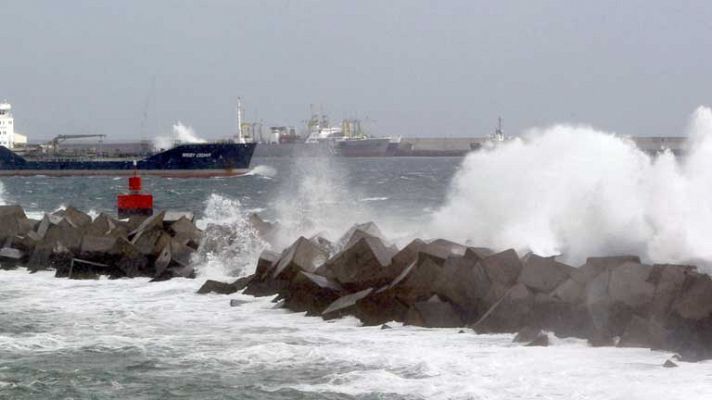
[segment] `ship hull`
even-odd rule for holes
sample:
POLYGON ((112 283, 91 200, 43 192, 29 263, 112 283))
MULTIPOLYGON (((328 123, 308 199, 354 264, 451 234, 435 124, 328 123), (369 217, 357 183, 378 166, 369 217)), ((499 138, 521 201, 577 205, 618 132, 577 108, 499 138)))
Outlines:
POLYGON ((321 143, 276 143, 258 144, 254 154, 255 157, 290 157, 297 158, 328 157, 333 155, 331 147, 326 141, 321 143))
POLYGON ((192 177, 235 176, 242 175, 248 172, 251 159, 255 149, 255 144, 227 143, 203 143, 180 145, 165 151, 154 154, 143 159, 135 160, 128 159, 124 160, 32 160, 21 157, 4 147, 0 147, 0 176, 30 176, 35 175, 58 176, 95 176, 99 175, 118 176, 130 175, 137 172, 144 175, 150 175, 172 177, 192 177))
POLYGON ((126 170, 118 170, 106 169, 102 170, 84 169, 49 169, 45 170, 0 170, 0 177, 15 176, 49 176, 53 177, 74 176, 133 176, 138 172, 142 175, 149 176, 187 178, 199 178, 220 177, 239 176, 248 173, 250 169, 242 169, 220 170, 211 169, 203 170, 144 170, 146 169, 136 170, 132 169, 126 170))
POLYGON ((335 142, 334 147, 336 154, 343 157, 383 157, 388 154, 390 139, 386 138, 368 138, 364 139, 354 139, 335 142))

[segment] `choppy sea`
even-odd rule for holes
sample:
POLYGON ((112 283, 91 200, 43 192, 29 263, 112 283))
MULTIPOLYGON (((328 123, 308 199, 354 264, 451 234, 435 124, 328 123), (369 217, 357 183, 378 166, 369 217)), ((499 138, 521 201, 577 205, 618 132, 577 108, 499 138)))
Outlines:
MULTIPOLYGON (((250 233, 244 216, 253 212, 284 225, 283 245, 301 235, 320 233, 333 239, 355 223, 374 219, 386 235, 401 244, 415 236, 428 237, 428 220, 445 202, 462 158, 388 158, 380 159, 254 159, 252 174, 235 178, 197 179, 144 178, 144 187, 155 195, 156 208, 194 211, 201 225, 216 223, 230 226, 241 238, 234 246, 200 258, 197 278, 151 283, 146 279, 79 281, 54 278, 52 272, 0 271, 0 399, 582 399, 712 399, 712 362, 681 363, 679 368, 666 369, 661 366, 672 354, 644 349, 589 348, 583 340, 555 340, 549 348, 524 347, 512 343, 512 335, 479 335, 458 329, 427 329, 394 324, 391 330, 360 326, 357 320, 349 318, 329 322, 276 308, 269 298, 194 294, 207 278, 228 280, 252 272, 258 252, 268 246, 250 233), (240 299, 240 305, 231 308, 230 299, 240 299)), ((116 194, 126 190, 126 179, 106 177, 74 178, 2 178, 1 202, 22 204, 33 218, 70 204, 95 213, 114 211, 116 194)))

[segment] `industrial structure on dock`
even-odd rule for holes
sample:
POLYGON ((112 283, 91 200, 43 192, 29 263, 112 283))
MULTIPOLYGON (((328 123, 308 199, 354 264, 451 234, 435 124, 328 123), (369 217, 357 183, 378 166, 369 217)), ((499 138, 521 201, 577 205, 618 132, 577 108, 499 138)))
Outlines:
MULTIPOLYGON (((242 102, 238 97, 237 106, 237 129, 230 140, 236 143, 256 145, 254 152, 255 157, 326 157, 331 156, 354 157, 409 156, 437 157, 441 156, 458 157, 479 149, 508 140, 502 131, 501 120, 492 135, 473 137, 379 137, 369 135, 363 127, 362 121, 356 118, 347 118, 337 124, 331 124, 326 113, 312 111, 305 127, 301 130, 288 126, 271 126, 266 134, 262 122, 250 122, 245 120, 242 102)), ((157 149, 151 140, 138 140, 130 142, 104 142, 104 134, 80 134, 58 135, 46 143, 28 144, 27 136, 17 133, 15 127, 11 104, 4 100, 0 105, 0 145, 21 155, 33 156, 37 154, 61 156, 67 158, 91 157, 98 158, 129 158, 146 157, 158 151, 168 149, 157 149), (74 139, 98 138, 93 143, 74 139)), ((681 155, 686 150, 687 138, 682 136, 648 137, 629 137, 640 149, 650 154, 666 151, 681 155)), ((174 145, 191 143, 174 140, 174 145)))

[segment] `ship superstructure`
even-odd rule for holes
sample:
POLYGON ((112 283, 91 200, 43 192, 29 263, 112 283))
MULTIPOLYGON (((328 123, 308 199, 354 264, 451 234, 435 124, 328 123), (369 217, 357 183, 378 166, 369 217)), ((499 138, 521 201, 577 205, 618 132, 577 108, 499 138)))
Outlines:
POLYGON ((2 101, 0 104, 0 145, 9 148, 14 148, 14 138, 15 134, 14 129, 14 119, 12 113, 12 109, 11 104, 6 101, 2 101))
POLYGON ((137 171, 145 175, 152 175, 178 177, 201 177, 242 175, 249 171, 249 167, 256 144, 247 141, 240 131, 235 139, 209 143, 177 143, 171 148, 157 150, 147 142, 140 142, 138 146, 113 146, 114 153, 109 152, 111 145, 103 143, 105 135, 97 134, 85 134, 59 135, 46 144, 24 147, 20 153, 13 151, 12 128, 7 128, 13 124, 10 105, 4 102, 1 107, 0 123, 0 176, 17 175, 41 175, 54 176, 77 175, 131 175, 137 171), (64 141, 83 138, 101 138, 96 146, 64 146, 64 141))

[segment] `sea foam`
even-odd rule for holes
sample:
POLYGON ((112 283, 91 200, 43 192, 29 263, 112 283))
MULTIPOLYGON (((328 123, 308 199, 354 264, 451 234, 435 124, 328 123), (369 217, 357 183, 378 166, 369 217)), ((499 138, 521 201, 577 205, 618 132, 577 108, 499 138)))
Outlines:
POLYGON ((668 151, 653 157, 638 149, 632 141, 615 134, 580 125, 557 125, 543 129, 530 129, 525 135, 498 146, 468 155, 454 178, 445 204, 433 214, 431 229, 433 235, 500 249, 513 247, 522 252, 531 251, 541 255, 560 255, 569 262, 579 263, 587 256, 631 253, 656 262, 699 262, 712 265, 712 249, 707 242, 712 235, 712 149, 712 109, 700 106, 692 115, 688 128, 691 145, 687 157, 679 159, 668 151))

